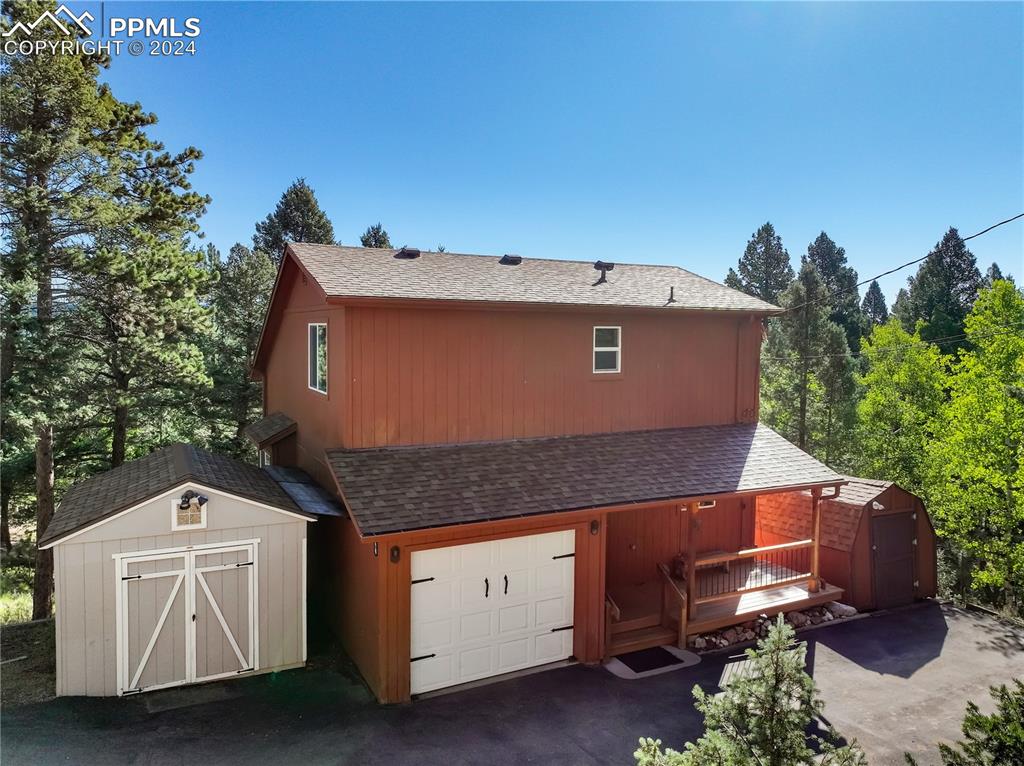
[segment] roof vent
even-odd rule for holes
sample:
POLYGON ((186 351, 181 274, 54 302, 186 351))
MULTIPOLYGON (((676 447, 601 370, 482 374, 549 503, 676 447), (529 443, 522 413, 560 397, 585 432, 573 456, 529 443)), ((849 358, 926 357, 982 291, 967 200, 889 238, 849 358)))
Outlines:
POLYGON ((598 280, 594 284, 594 286, 607 282, 606 276, 607 272, 613 270, 615 265, 614 263, 608 263, 601 261, 595 261, 594 266, 595 270, 599 270, 601 274, 598 280))
POLYGON ((419 249, 407 247, 403 246, 395 255, 394 257, 400 259, 415 259, 419 258, 421 253, 419 249))
POLYGON ((503 265, 516 266, 520 265, 522 261, 522 256, 511 254, 505 254, 499 259, 499 264, 503 265))

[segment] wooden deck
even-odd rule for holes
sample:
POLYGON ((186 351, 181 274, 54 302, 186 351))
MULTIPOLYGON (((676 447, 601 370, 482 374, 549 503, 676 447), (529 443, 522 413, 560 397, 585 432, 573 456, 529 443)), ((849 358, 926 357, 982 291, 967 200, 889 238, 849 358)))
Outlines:
POLYGON ((818 592, 810 592, 806 583, 800 583, 743 594, 735 594, 728 598, 697 605, 695 612, 689 621, 687 633, 691 635, 741 623, 763 614, 770 616, 789 611, 803 609, 840 599, 843 594, 843 589, 826 584, 818 592))

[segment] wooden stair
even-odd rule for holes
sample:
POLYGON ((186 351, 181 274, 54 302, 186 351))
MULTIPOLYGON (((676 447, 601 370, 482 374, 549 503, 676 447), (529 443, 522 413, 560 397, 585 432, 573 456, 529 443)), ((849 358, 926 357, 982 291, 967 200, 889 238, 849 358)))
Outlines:
POLYGON ((671 644, 676 644, 678 632, 664 627, 657 622, 653 625, 613 633, 611 643, 608 649, 608 656, 614 656, 649 648, 671 644))
POLYGON ((653 613, 634 617, 628 617, 624 615, 621 620, 612 623, 611 630, 613 635, 637 631, 646 628, 660 626, 660 615, 657 613, 653 613))

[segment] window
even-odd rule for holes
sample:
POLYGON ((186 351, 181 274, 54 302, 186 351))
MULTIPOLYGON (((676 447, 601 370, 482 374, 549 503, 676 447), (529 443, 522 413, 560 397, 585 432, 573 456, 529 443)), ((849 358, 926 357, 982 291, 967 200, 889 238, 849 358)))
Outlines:
POLYGON ((323 323, 308 324, 308 387, 323 394, 327 394, 327 325, 323 323))
POLYGON ((593 373, 617 373, 621 371, 621 327, 593 327, 593 373))
POLYGON ((272 458, 271 451, 267 449, 259 450, 259 463, 260 467, 267 467, 272 465, 272 458))
POLYGON ((187 492, 180 498, 171 499, 172 531, 206 528, 206 514, 208 501, 206 497, 192 492, 187 492))

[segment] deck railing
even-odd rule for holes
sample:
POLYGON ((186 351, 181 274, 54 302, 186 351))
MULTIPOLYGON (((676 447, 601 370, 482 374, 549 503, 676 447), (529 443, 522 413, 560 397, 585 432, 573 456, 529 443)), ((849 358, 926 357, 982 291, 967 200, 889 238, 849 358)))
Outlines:
POLYGON ((732 553, 714 553, 696 557, 695 582, 690 585, 693 603, 698 604, 730 597, 739 594, 808 581, 812 578, 812 557, 813 539, 743 550, 732 553))

